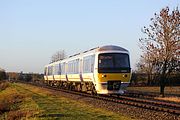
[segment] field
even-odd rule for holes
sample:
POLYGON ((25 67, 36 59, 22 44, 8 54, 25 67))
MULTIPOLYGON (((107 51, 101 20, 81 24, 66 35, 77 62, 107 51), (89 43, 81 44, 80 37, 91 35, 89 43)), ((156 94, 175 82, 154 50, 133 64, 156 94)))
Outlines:
MULTIPOLYGON (((127 90, 133 90, 143 92, 152 92, 159 93, 160 91, 160 87, 128 87, 127 90)), ((169 87, 170 86, 166 87, 165 88, 165 94, 179 94, 180 96, 180 86, 175 86, 169 87)))
MULTIPOLYGON (((180 97, 175 96, 177 95, 180 96, 180 86, 168 87, 170 86, 166 87, 165 88, 165 97, 161 98, 163 97, 156 97, 155 99, 163 100, 167 101, 176 102, 180 103, 180 97), (175 94, 172 96, 166 96, 166 94, 175 94)), ((160 91, 160 87, 128 87, 127 90, 133 90, 143 92, 150 92, 159 93, 160 91)))
POLYGON ((82 120, 92 119, 113 120, 130 120, 130 118, 129 117, 120 115, 120 114, 109 111, 99 108, 94 107, 90 105, 88 105, 81 101, 77 101, 67 98, 63 97, 60 95, 46 89, 24 84, 16 83, 4 83, 4 82, 0 84, 0 118, 1 120, 5 119, 7 120, 24 119, 42 120, 53 119, 70 120, 68 119, 75 120, 73 119, 82 120))

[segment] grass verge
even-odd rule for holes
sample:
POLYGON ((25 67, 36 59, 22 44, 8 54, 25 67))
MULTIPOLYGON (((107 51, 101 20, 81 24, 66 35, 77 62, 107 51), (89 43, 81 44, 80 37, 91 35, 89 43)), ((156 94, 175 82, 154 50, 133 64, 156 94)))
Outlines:
MULTIPOLYGON (((165 97, 155 97, 154 99, 162 100, 167 101, 180 103, 180 97, 178 97, 175 95, 180 95, 180 86, 171 87, 167 86, 169 87, 165 87, 165 97), (166 98, 166 94, 174 94, 175 96, 167 97, 166 98)), ((160 87, 128 87, 127 90, 133 90, 143 92, 151 92, 160 93, 160 87)))
MULTIPOLYGON (((142 92, 154 92, 159 93, 160 91, 160 87, 128 87, 127 90, 134 90, 142 92)), ((180 94, 180 86, 175 86, 171 87, 167 86, 169 87, 165 87, 165 94, 180 94)))
POLYGON ((0 105, 4 104, 6 100, 8 101, 5 108, 9 108, 8 109, 1 112, 0 115, 0 119, 23 119, 44 120, 50 120, 54 119, 67 120, 89 120, 93 119, 104 120, 130 120, 131 118, 109 111, 100 108, 96 108, 90 105, 88 105, 81 101, 77 101, 57 95, 46 89, 41 88, 29 85, 16 83, 12 83, 9 87, 4 90, 0 92, 0 105))

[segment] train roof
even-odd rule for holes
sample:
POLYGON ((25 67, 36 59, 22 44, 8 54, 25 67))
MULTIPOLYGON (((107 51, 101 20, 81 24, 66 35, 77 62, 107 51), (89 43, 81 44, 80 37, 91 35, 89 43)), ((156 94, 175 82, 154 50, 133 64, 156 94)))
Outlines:
POLYGON ((113 50, 117 51, 115 50, 120 51, 124 51, 128 52, 128 50, 124 48, 118 46, 112 45, 107 45, 105 46, 100 47, 99 46, 98 51, 115 51, 113 50))
POLYGON ((92 51, 96 50, 94 51, 123 51, 128 52, 128 50, 119 46, 111 45, 105 45, 107 46, 103 46, 90 49, 83 52, 84 53, 92 51))
POLYGON ((85 53, 89 54, 90 51, 90 53, 94 51, 95 51, 99 52, 97 51, 101 52, 106 51, 119 51, 128 52, 128 50, 122 47, 113 45, 104 45, 106 46, 97 47, 84 51, 85 52, 75 54, 68 57, 62 60, 48 64, 47 66, 54 64, 59 63, 59 62, 69 58, 83 54, 87 54, 85 53))

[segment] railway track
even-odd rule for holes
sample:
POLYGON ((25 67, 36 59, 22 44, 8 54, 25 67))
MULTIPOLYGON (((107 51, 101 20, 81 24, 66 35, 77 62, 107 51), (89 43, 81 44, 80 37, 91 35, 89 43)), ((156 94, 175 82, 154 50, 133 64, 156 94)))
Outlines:
POLYGON ((56 88, 58 87, 47 86, 43 84, 31 83, 26 83, 24 84, 29 84, 45 88, 52 89, 58 91, 64 92, 72 94, 74 94, 86 97, 90 97, 96 99, 102 100, 110 102, 114 102, 116 103, 128 105, 142 108, 151 110, 165 112, 177 115, 180 115, 180 105, 175 103, 171 103, 162 101, 153 100, 136 98, 137 97, 123 96, 118 96, 114 95, 110 96, 106 95, 93 95, 85 93, 74 91, 72 91, 64 89, 56 88))
POLYGON ((167 112, 180 115, 180 105, 178 104, 165 102, 163 101, 152 100, 146 99, 142 99, 130 97, 122 96, 118 96, 120 97, 114 97, 114 99, 118 99, 126 101, 125 105, 126 104, 132 105, 134 106, 146 108, 148 109, 160 111, 167 112))

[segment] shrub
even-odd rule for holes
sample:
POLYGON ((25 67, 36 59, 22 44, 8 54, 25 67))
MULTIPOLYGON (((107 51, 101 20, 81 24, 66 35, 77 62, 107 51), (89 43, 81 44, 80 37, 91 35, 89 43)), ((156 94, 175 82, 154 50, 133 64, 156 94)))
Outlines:
POLYGON ((0 114, 2 114, 6 112, 10 111, 10 104, 9 104, 6 102, 1 102, 0 105, 0 114))
POLYGON ((8 113, 7 120, 19 120, 23 118, 24 117, 26 117, 27 112, 18 110, 16 111, 11 111, 8 113))
POLYGON ((0 114, 2 114, 6 112, 9 112, 13 110, 18 110, 19 109, 17 104, 22 102, 24 98, 24 96, 20 94, 13 94, 11 95, 6 96, 3 98, 4 99, 0 101, 0 114))
POLYGON ((0 84, 0 91, 5 90, 8 86, 9 88, 9 83, 4 81, 1 81, 0 84))
POLYGON ((0 80, 2 80, 6 79, 6 75, 5 71, 0 71, 0 80))

